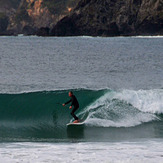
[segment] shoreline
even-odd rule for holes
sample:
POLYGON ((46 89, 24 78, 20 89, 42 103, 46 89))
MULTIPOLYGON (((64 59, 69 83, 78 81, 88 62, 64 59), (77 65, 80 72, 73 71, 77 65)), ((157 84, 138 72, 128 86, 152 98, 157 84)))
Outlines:
POLYGON ((19 34, 17 35, 0 35, 0 38, 5 37, 39 37, 37 38, 41 37, 45 38, 43 37, 50 38, 70 38, 77 37, 81 38, 79 37, 84 38, 163 38, 163 35, 139 35, 123 36, 91 36, 87 35, 79 36, 46 36, 30 35, 19 34))

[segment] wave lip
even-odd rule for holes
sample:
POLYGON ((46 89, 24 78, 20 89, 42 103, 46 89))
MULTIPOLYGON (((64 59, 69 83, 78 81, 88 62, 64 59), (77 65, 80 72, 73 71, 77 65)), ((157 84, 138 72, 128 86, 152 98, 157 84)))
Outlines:
POLYGON ((124 90, 120 92, 115 95, 115 98, 117 98, 121 100, 123 100, 131 104, 136 108, 143 112, 147 112, 155 114, 162 114, 163 112, 163 89, 155 89, 153 90, 140 90, 136 91, 130 90, 124 90))
POLYGON ((163 110, 162 104, 163 92, 162 90, 141 90, 137 91, 129 90, 124 90, 117 92, 113 91, 109 91, 103 96, 98 99, 84 110, 81 114, 84 118, 85 116, 86 121, 85 121, 88 126, 107 127, 131 127, 139 125, 148 122, 161 120, 160 119, 156 114, 157 113, 162 114, 163 110))
MULTIPOLYGON (((129 90, 115 91, 107 89, 108 90, 90 90, 78 89, 73 91, 78 99, 80 104, 80 108, 77 112, 77 114, 80 118, 85 120, 85 126, 106 127, 132 127, 146 123, 154 121, 160 121, 159 117, 161 118, 163 106, 162 102, 163 100, 163 90, 160 89, 156 90, 137 90, 139 91, 129 90)), ((38 132, 47 133, 45 132, 56 133, 62 133, 66 128, 66 124, 72 120, 72 116, 70 114, 71 110, 56 103, 62 103, 68 100, 69 98, 67 94, 70 90, 59 90, 57 91, 52 91, 34 92, 18 94, 0 94, 0 127, 1 131, 9 132, 10 130, 18 132, 22 131, 26 131, 26 133, 32 133, 36 134, 38 132)))

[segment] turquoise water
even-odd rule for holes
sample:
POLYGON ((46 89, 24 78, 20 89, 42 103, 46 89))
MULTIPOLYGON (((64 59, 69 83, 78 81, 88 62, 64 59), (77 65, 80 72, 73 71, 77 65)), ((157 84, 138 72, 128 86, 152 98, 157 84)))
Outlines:
POLYGON ((77 114, 79 118, 85 120, 85 126, 75 126, 67 128, 66 125, 73 118, 69 115, 71 110, 67 107, 63 107, 61 104, 68 100, 67 94, 68 90, 63 91, 39 92, 16 94, 0 94, 0 100, 1 112, 0 116, 1 122, 0 127, 1 133, 0 138, 1 142, 6 141, 28 141, 33 141, 34 138, 37 141, 45 141, 66 142, 71 140, 72 137, 80 141, 113 141, 118 140, 118 141, 131 139, 144 138, 163 138, 163 132, 162 113, 159 109, 163 108, 162 107, 163 90, 156 90, 150 96, 150 91, 122 91, 116 92, 112 90, 101 90, 97 91, 89 90, 73 90, 81 104, 77 114), (157 99, 158 103, 155 108, 146 106, 147 105, 141 106, 147 101, 153 105, 157 99), (139 102, 142 95, 145 101, 139 102), (124 97, 124 95, 129 95, 129 98, 124 97), (133 97, 138 95, 138 99, 133 97), (161 98, 158 101, 157 97, 161 98))
POLYGON ((72 162, 97 162, 101 161, 106 162, 162 162, 163 126, 163 51, 162 47, 163 43, 163 37, 133 37, 95 38, 89 37, 45 38, 33 37, 0 37, 0 158, 4 162, 70 162, 70 158, 73 158, 72 162), (80 103, 80 109, 76 112, 80 118, 85 120, 84 126, 67 128, 66 124, 73 120, 70 114, 71 110, 67 107, 60 105, 69 99, 68 94, 70 90, 74 92, 80 103))

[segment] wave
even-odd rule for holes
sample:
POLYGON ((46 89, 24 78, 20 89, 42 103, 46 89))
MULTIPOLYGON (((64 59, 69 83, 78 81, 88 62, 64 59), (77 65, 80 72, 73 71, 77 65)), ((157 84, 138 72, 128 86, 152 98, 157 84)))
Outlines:
POLYGON ((81 114, 87 115, 86 122, 89 125, 93 126, 114 127, 129 127, 136 126, 142 124, 146 122, 150 122, 154 120, 161 120, 161 116, 157 116, 157 115, 161 115, 163 112, 163 91, 162 89, 159 89, 155 90, 140 90, 136 91, 132 90, 123 90, 118 92, 114 91, 110 91, 105 94, 84 110, 81 114))
MULTIPOLYGON (((47 91, 35 92, 16 94, 0 94, 0 122, 1 120, 0 126, 11 127, 16 127, 13 125, 24 126, 37 126, 39 123, 48 125, 55 126, 54 122, 58 124, 63 123, 60 125, 64 125, 69 122, 71 118, 70 113, 71 110, 68 109, 68 107, 63 107, 61 104, 69 100, 68 94, 69 90, 59 90, 57 91, 47 91)), ((80 102, 80 106, 81 110, 98 98, 106 91, 102 90, 97 91, 89 90, 85 90, 79 89, 81 90, 73 90, 73 91, 78 98, 80 102)))
POLYGON ((137 38, 151 38, 149 39, 154 38, 163 38, 163 36, 161 35, 149 36, 143 36, 139 35, 141 36, 132 36, 130 37, 137 38))
MULTIPOLYGON (((77 112, 77 114, 80 118, 85 120, 85 126, 108 127, 130 127, 139 125, 145 123, 155 121, 162 121, 161 117, 163 112, 163 89, 147 90, 140 90, 136 91, 132 90, 128 90, 114 91, 109 89, 103 90, 89 90, 80 89, 76 90, 72 90, 78 99, 80 104, 80 108, 77 112)), ((35 92, 16 94, 0 94, 0 131, 15 130, 37 130, 41 131, 48 130, 54 130, 56 131, 61 130, 66 127, 66 123, 73 119, 70 114, 71 110, 67 107, 63 107, 61 104, 65 102, 69 99, 68 94, 69 90, 59 90, 57 91, 49 91, 35 92)))

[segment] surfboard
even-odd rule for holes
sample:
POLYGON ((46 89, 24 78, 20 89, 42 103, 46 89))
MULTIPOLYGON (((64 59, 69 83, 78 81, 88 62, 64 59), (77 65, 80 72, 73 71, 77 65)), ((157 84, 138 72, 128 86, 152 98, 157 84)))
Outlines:
POLYGON ((82 122, 75 123, 71 122, 66 125, 68 126, 79 126, 84 125, 84 121, 80 121, 82 122))

